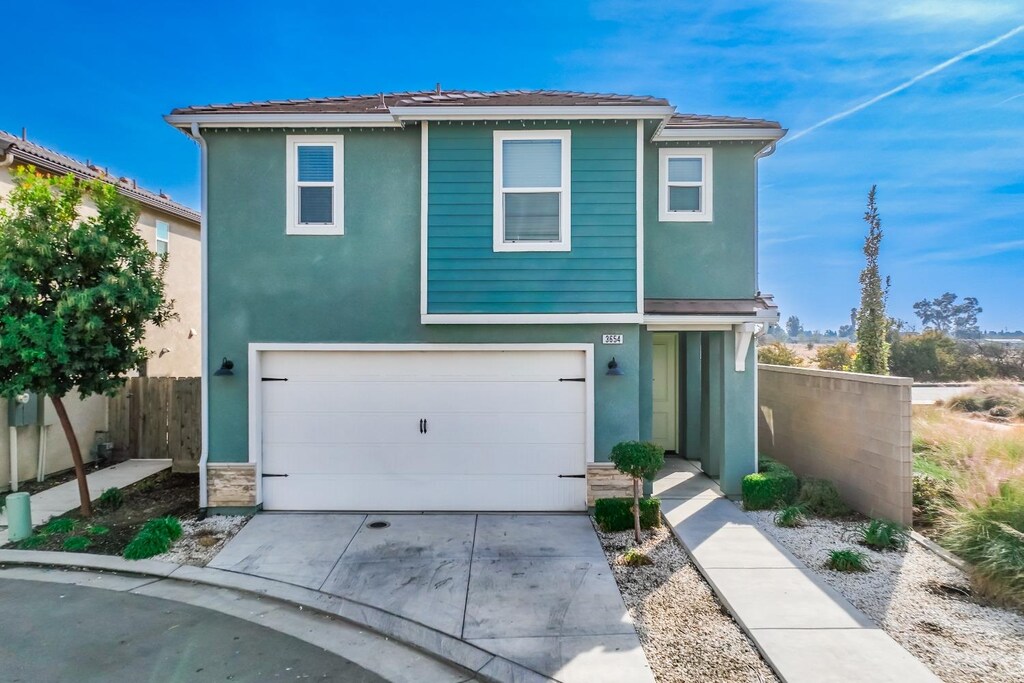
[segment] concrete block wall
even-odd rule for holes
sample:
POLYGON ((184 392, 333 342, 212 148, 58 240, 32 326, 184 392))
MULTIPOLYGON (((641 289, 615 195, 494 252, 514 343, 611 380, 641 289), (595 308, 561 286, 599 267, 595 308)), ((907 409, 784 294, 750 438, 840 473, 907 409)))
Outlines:
POLYGON ((912 486, 911 379, 812 369, 759 365, 759 453, 773 458, 792 468, 798 476, 828 479, 834 482, 847 503, 865 515, 889 519, 908 525, 912 522, 912 486))

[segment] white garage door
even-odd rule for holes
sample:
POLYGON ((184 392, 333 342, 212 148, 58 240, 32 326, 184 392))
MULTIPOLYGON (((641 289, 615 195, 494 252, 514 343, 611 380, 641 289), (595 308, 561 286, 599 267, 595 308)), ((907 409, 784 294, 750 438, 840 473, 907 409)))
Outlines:
POLYGON ((486 351, 416 351, 262 351, 261 366, 263 505, 267 510, 472 510, 533 511, 584 510, 587 416, 584 351, 542 350, 486 351))

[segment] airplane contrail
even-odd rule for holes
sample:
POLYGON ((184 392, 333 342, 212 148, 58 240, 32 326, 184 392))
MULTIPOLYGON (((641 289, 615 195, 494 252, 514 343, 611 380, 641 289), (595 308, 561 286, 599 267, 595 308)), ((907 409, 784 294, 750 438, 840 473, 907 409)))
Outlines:
POLYGON ((831 116, 788 138, 781 140, 782 144, 792 142, 821 127, 850 116, 910 87, 918 82, 947 68, 971 56, 987 50, 1024 31, 1024 23, 1011 30, 983 44, 959 54, 921 73, 893 88, 851 108, 831 116))

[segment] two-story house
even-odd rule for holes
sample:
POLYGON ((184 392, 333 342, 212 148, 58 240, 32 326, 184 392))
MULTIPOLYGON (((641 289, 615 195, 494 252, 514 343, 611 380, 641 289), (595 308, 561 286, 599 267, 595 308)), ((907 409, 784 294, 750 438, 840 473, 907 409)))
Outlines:
MULTIPOLYGON (((139 210, 137 231, 155 253, 167 256, 168 262, 165 274, 165 290, 167 298, 174 300, 174 311, 178 316, 161 327, 148 325, 144 345, 151 354, 143 373, 153 376, 198 376, 200 369, 200 238, 200 216, 196 211, 173 200, 165 193, 148 190, 127 177, 116 177, 89 161, 82 162, 20 136, 0 131, 0 204, 14 185, 13 170, 18 167, 32 166, 42 173, 61 175, 71 174, 83 180, 101 179, 114 185, 122 195, 137 203, 139 210)), ((89 198, 85 196, 83 209, 88 214, 95 212, 89 198)))
POLYGON ((204 285, 203 504, 225 512, 258 506, 274 510, 586 510, 589 483, 606 470, 610 450, 619 440, 650 439, 700 464, 731 495, 739 494, 741 477, 756 470, 756 365, 752 337, 778 313, 757 286, 757 163, 785 132, 773 121, 679 114, 665 99, 549 91, 477 92, 439 89, 425 92, 187 107, 165 117, 201 147, 204 285))

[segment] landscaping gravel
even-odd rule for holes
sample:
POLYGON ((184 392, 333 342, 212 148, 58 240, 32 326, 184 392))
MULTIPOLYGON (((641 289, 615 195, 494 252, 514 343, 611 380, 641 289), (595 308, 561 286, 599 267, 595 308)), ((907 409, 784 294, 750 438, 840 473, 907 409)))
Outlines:
POLYGON ((761 529, 775 538, 926 665, 947 683, 1018 683, 1024 679, 1024 616, 1015 611, 984 605, 972 598, 969 580, 964 573, 912 541, 906 551, 873 551, 856 543, 856 531, 863 522, 812 518, 802 528, 780 528, 773 523, 774 511, 746 512, 761 529), (828 551, 840 548, 856 549, 868 556, 871 571, 864 573, 841 573, 824 568, 828 551))
POLYGON ((167 552, 151 559, 195 566, 205 566, 223 548, 227 541, 237 534, 251 517, 245 516, 211 516, 202 520, 192 519, 181 520, 183 535, 167 552))
POLYGON ((634 623, 648 661, 659 683, 705 682, 716 683, 764 683, 778 681, 745 635, 717 600, 682 548, 666 527, 646 532, 641 548, 653 562, 651 566, 631 567, 622 564, 623 553, 633 546, 633 531, 598 534, 619 588, 634 623))

